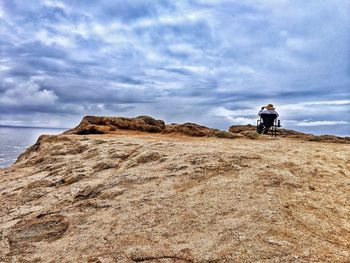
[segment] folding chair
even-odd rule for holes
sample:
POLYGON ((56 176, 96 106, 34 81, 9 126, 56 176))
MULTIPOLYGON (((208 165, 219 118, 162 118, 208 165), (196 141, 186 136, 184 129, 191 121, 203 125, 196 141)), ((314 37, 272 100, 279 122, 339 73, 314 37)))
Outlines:
POLYGON ((277 128, 280 127, 281 127, 280 120, 277 119, 277 115, 275 114, 270 114, 262 113, 260 117, 257 121, 257 132, 260 134, 265 133, 263 134, 267 134, 269 131, 273 137, 276 137, 277 135, 277 128))

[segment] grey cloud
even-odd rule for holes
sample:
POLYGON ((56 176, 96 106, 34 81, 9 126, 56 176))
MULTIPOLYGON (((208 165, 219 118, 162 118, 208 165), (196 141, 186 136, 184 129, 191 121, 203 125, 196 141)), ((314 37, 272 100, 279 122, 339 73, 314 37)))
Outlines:
MULTIPOLYGON (((206 1, 111 1, 97 2, 75 1, 14 1, 5 1, 4 8, 5 14, 0 17, 3 26, 0 30, 0 90, 2 97, 15 89, 18 95, 17 104, 2 103, 0 110, 0 121, 7 115, 20 116, 22 111, 33 116, 33 121, 48 113, 54 114, 59 121, 61 114, 75 120, 85 114, 133 115, 152 114, 172 122, 193 121, 211 126, 224 127, 231 121, 224 116, 209 115, 220 107, 230 111, 243 109, 247 111, 240 117, 253 119, 260 104, 273 103, 283 105, 299 102, 340 100, 349 98, 350 74, 350 17, 345 10, 350 7, 347 1, 306 2, 292 1, 206 1), (28 93, 22 84, 34 82, 42 90, 51 91, 57 98, 49 105, 25 102, 20 97, 28 93)), ((349 104, 331 108, 335 117, 327 116, 322 109, 313 106, 314 110, 284 114, 286 118, 296 121, 308 120, 313 121, 327 120, 331 118, 342 121, 349 110, 349 104)), ((338 131, 344 132, 343 125, 338 131)), ((316 127, 306 129, 322 129, 316 127)))

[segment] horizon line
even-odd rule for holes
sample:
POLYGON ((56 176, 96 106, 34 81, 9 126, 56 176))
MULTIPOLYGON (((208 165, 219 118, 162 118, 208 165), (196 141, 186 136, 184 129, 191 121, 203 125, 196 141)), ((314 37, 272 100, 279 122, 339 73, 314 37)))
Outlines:
POLYGON ((55 127, 39 126, 28 126, 18 125, 14 125, 0 124, 0 127, 7 128, 33 128, 50 129, 61 129, 61 130, 65 129, 69 129, 71 128, 65 127, 55 127))

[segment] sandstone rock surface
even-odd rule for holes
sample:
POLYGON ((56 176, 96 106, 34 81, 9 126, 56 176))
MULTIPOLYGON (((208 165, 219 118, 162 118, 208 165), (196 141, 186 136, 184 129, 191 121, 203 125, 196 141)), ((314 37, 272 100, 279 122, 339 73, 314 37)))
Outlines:
MULTIPOLYGON (((298 139, 262 137, 256 140, 241 138, 232 140, 215 138, 179 136, 178 134, 146 133, 137 134, 130 132, 122 134, 104 134, 43 136, 21 156, 13 166, 0 170, 0 262, 135 262, 156 263, 271 262, 348 262, 350 255, 350 163, 350 145, 307 141, 298 139)), ((161 122, 142 121, 131 124, 138 128, 154 131, 152 127, 166 129, 161 122)), ((112 129, 117 124, 123 127, 119 120, 111 124, 112 129)), ((101 125, 97 122, 91 125, 101 125)))
POLYGON ((151 117, 147 116, 140 116, 135 118, 115 117, 107 117, 89 116, 85 116, 82 120, 78 126, 66 132, 68 134, 104 134, 109 133, 117 129, 132 130, 136 130, 146 132, 161 132, 165 127, 164 121, 160 120, 156 120, 151 117))

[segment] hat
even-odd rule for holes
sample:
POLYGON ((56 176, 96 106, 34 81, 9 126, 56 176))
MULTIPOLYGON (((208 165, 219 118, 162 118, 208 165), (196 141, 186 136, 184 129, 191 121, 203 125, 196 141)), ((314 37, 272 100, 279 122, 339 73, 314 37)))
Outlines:
POLYGON ((268 104, 265 108, 269 110, 275 110, 274 106, 272 105, 274 104, 268 104))

